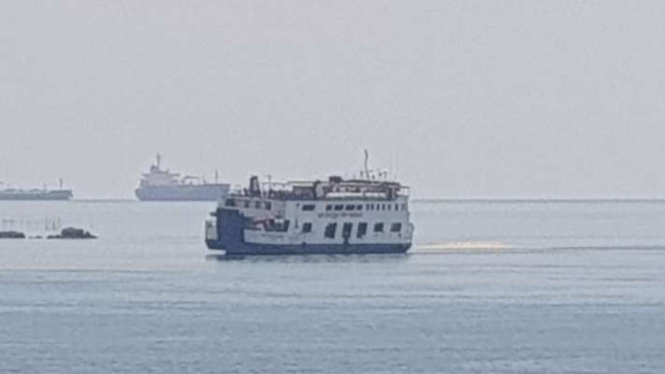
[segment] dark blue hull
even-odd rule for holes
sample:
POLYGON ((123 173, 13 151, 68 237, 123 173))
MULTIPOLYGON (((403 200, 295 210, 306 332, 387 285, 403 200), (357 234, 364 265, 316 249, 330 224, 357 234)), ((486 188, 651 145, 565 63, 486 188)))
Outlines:
POLYGON ((410 244, 313 244, 287 245, 271 245, 246 243, 244 239, 244 218, 235 210, 218 209, 216 213, 217 219, 217 240, 205 240, 209 249, 224 250, 227 255, 291 255, 314 254, 375 254, 404 253, 408 251, 410 244))
POLYGON ((229 255, 292 255, 315 254, 377 254, 400 253, 406 253, 410 247, 406 245, 377 245, 373 244, 355 245, 332 245, 316 244, 294 245, 263 245, 247 244, 228 246, 221 243, 220 241, 206 240, 206 243, 209 249, 214 249, 223 250, 229 255))

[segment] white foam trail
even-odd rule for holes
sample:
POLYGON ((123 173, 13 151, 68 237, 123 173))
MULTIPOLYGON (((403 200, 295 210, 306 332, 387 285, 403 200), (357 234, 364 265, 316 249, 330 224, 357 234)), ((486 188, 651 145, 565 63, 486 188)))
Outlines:
POLYGON ((415 247, 420 250, 500 250, 513 248, 506 244, 499 242, 490 242, 468 241, 463 241, 461 242, 449 242, 437 243, 421 245, 415 247))

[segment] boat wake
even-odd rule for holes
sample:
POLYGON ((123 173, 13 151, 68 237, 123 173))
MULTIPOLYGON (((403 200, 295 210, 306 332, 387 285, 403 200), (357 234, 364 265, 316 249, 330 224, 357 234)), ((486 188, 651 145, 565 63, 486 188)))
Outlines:
POLYGON ((419 245, 414 246, 410 253, 428 254, 435 253, 462 251, 508 250, 512 252, 517 251, 594 251, 598 250, 617 251, 665 251, 665 243, 624 245, 563 245, 559 246, 555 245, 549 246, 545 245, 541 246, 518 246, 505 244, 500 242, 465 241, 463 242, 448 242, 419 245))
POLYGON ((413 247, 419 252, 440 251, 447 250, 500 250, 511 249, 515 247, 499 242, 470 241, 459 241, 455 242, 448 242, 420 245, 413 247))

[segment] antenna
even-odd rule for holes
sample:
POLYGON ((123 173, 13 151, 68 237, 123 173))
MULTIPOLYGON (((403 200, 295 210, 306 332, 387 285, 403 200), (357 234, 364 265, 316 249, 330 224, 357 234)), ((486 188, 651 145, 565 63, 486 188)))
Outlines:
POLYGON ((365 158, 364 163, 365 177, 369 179, 369 172, 368 167, 369 153, 367 149, 365 149, 364 152, 365 158))
POLYGON ((63 186, 63 179, 61 178, 59 178, 59 189, 62 190, 63 186))
POLYGON ((162 157, 160 153, 157 153, 156 155, 157 167, 159 168, 161 165, 161 159, 162 157))
POLYGON ((399 179, 400 163, 400 157, 399 146, 396 150, 396 158, 397 158, 396 162, 394 175, 394 179, 397 180, 399 179))

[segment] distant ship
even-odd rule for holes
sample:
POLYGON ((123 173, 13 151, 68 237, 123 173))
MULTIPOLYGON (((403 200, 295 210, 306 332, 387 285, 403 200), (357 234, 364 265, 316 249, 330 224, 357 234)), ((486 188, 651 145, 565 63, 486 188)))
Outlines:
POLYGON ((135 191, 137 198, 142 201, 217 201, 223 199, 229 191, 230 185, 225 183, 207 183, 203 178, 188 176, 182 177, 177 173, 172 173, 167 169, 161 169, 161 157, 158 153, 156 160, 156 164, 152 165, 148 173, 144 173, 139 186, 135 191))
POLYGON ((40 189, 24 189, 8 188, 0 189, 0 201, 67 201, 73 199, 73 194, 72 190, 66 189, 62 189, 62 180, 60 183, 60 188, 55 190, 50 190, 46 188, 40 189))

